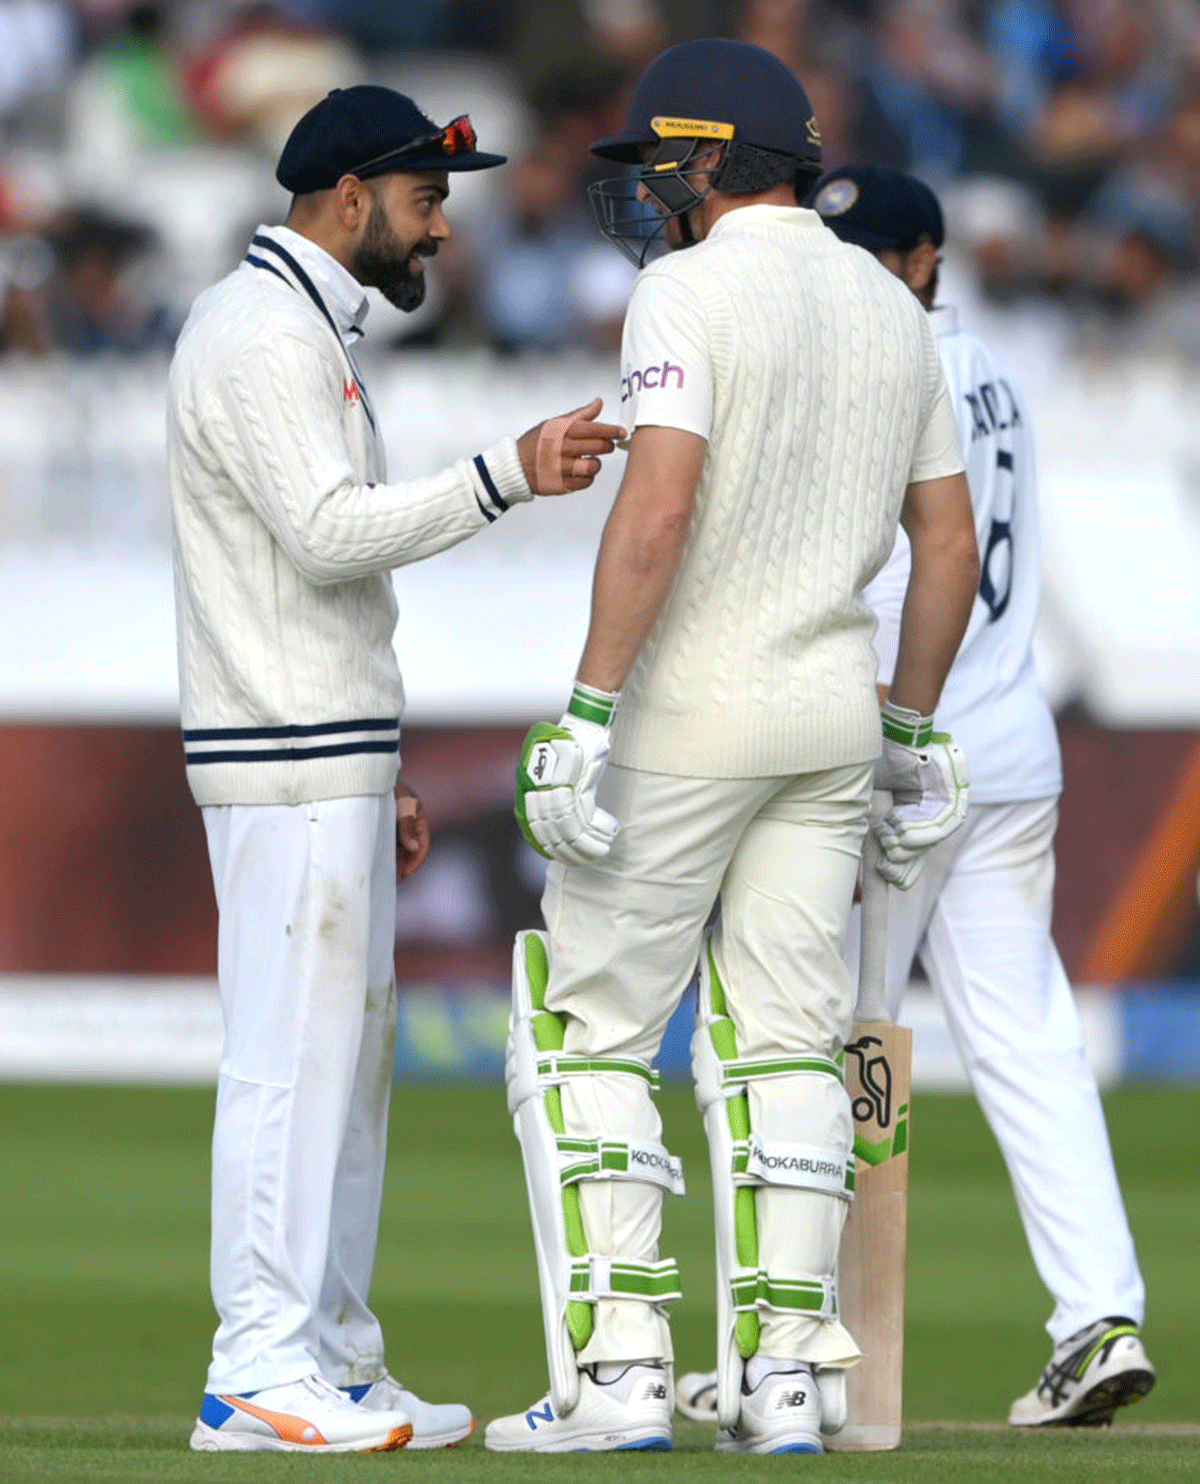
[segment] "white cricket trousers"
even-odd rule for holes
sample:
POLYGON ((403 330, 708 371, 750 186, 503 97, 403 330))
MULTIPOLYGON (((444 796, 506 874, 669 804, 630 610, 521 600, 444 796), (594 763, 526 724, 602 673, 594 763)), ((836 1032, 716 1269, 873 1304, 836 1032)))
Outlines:
MULTIPOLYGON (((643 772, 610 765, 602 781, 598 802, 622 823, 609 857, 589 867, 551 866, 541 906, 551 942, 547 1007, 567 1018, 564 1047, 568 1054, 652 1059, 698 963, 706 920, 719 896, 713 948, 741 1058, 840 1052, 853 1022, 851 985, 843 954, 871 790, 873 763, 790 777, 712 780, 643 772)), ((761 1264, 768 1272, 833 1274, 847 1204, 820 1192, 779 1187, 759 1189, 756 1200, 761 1264)), ((852 1147, 849 1101, 840 1080, 827 1076, 808 1078, 800 1132, 794 1079, 763 1078, 750 1084, 751 1127, 765 1140, 852 1147)), ((578 1185, 584 1230, 591 1252, 639 1261, 657 1261, 663 1190, 630 1181, 596 1181, 578 1185)), ((628 1076, 569 1077, 561 1090, 566 1134, 661 1140, 661 1123, 647 1085, 628 1076)), ((673 1357, 668 1324, 657 1308, 623 1298, 597 1302, 593 1336, 578 1356, 580 1363, 673 1357)), ((856 1358, 859 1349, 838 1321, 768 1311, 763 1315, 759 1354, 831 1362, 856 1358)))
MULTIPOLYGON (((1101 1317, 1121 1315, 1142 1323, 1144 1288, 1113 1164, 1102 1106, 1083 1048, 1080 1026, 1069 984, 1051 936, 1057 800, 1053 798, 1002 805, 973 804, 961 829, 933 850, 924 870, 910 891, 888 890, 888 1010, 894 1017, 918 957, 943 1008, 977 1098, 1007 1163, 1028 1243, 1037 1269, 1056 1305, 1046 1328, 1055 1344, 1101 1317)), ((849 959, 856 974, 858 931, 856 922, 849 959)))
POLYGON ((381 1330, 367 1303, 378 1231, 396 1031, 396 996, 394 976, 395 806, 391 794, 287 806, 222 806, 203 809, 219 915, 218 973, 225 1027, 213 1140, 211 1286, 219 1318, 206 1390, 234 1394, 286 1384, 318 1371, 337 1386, 374 1380, 385 1368, 381 1330))

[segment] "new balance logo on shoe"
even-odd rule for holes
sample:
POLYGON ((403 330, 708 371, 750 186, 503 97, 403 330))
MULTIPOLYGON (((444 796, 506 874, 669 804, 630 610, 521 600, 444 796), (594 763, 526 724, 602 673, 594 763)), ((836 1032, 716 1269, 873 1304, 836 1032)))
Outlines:
POLYGON ((552 1404, 548 1398, 540 1409, 532 1409, 525 1414, 527 1424, 531 1430, 536 1430, 539 1421, 547 1423, 553 1423, 555 1419, 552 1404))
POLYGON ((776 1401, 776 1410, 803 1407, 807 1401, 807 1392, 803 1389, 798 1390, 781 1392, 776 1401))
POLYGON ((652 1382, 647 1385, 644 1394, 644 1399, 662 1400, 667 1397, 667 1389, 664 1383, 658 1382, 652 1382))

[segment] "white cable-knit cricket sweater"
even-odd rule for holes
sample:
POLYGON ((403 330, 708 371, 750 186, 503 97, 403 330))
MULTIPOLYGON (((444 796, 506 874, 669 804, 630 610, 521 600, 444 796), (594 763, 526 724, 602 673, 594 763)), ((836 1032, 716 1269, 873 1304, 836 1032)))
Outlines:
POLYGON ((392 645, 397 610, 389 569, 434 554, 481 529, 515 501, 532 498, 512 438, 431 478, 387 485, 383 448, 365 388, 347 345, 365 311, 361 289, 336 261, 287 228, 263 229, 240 267, 196 300, 176 348, 169 379, 168 437, 181 706, 188 781, 199 804, 287 804, 389 791, 397 778, 403 689, 392 645))
POLYGON ((906 485, 962 470, 961 448, 933 335, 916 297, 867 253, 841 243, 810 210, 753 204, 724 215, 703 242, 652 263, 635 284, 623 348, 627 422, 681 426, 708 436, 708 449, 684 552, 670 596, 626 683, 614 724, 613 761, 645 770, 708 777, 785 775, 868 761, 881 749, 872 616, 859 594, 891 551, 906 485), (700 382, 711 391, 710 427, 696 426, 696 413, 674 413, 700 382))

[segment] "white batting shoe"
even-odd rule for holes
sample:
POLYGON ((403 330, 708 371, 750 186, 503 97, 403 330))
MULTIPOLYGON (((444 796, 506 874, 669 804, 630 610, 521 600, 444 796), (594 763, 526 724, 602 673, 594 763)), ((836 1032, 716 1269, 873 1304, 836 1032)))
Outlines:
POLYGON ((361 1408, 375 1412, 403 1411, 412 1422, 412 1436, 407 1445, 409 1451, 457 1446, 473 1434, 475 1423, 469 1408, 461 1404, 429 1404, 407 1389, 388 1372, 374 1382, 340 1388, 342 1392, 361 1408))
POLYGON ((390 1451, 404 1446, 413 1435, 412 1422, 403 1410, 374 1411, 360 1407, 317 1374, 289 1384, 242 1394, 206 1393, 189 1445, 195 1451, 290 1451, 316 1453, 367 1451, 390 1451))
POLYGON ((1110 1424, 1117 1408, 1138 1401, 1154 1387, 1157 1373, 1146 1355, 1137 1326, 1130 1319, 1108 1317, 1078 1331, 1057 1346, 1036 1387, 1013 1403, 1008 1420, 1013 1426, 1101 1426, 1110 1424))
POLYGON ((770 1372, 750 1391, 743 1385, 740 1416, 736 1428, 719 1428, 715 1446, 717 1451, 760 1454, 804 1453, 822 1454, 824 1450, 821 1435, 821 1396, 811 1368, 804 1363, 794 1370, 770 1372))
MULTIPOLYGON (((715 1423, 717 1419, 717 1371, 684 1373, 676 1385, 676 1408, 685 1418, 702 1423, 715 1423)), ((821 1409, 820 1432, 827 1435, 834 1434, 846 1424, 848 1411, 845 1369, 839 1368, 818 1368, 815 1374, 821 1409)))
POLYGON ((493 1451, 578 1452, 607 1451, 669 1451, 672 1447, 672 1410, 669 1373, 664 1366, 632 1365, 610 1382, 599 1383, 588 1369, 581 1372, 579 1402, 567 1416, 557 1417, 549 1395, 528 1411, 493 1420, 485 1429, 484 1446, 493 1451))

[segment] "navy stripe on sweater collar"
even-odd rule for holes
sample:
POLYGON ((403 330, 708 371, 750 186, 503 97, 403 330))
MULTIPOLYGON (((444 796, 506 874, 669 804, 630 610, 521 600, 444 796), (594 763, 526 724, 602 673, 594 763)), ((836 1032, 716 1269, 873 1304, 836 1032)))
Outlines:
MULTIPOLYGON (((376 432, 376 422, 362 382, 344 339, 325 301, 308 274, 291 252, 263 233, 256 233, 251 240, 252 247, 273 254, 288 267, 300 289, 308 296, 332 329, 355 373, 361 404, 372 430, 376 432)), ((245 261, 257 268, 266 270, 293 287, 291 281, 270 261, 248 252, 245 261)))

